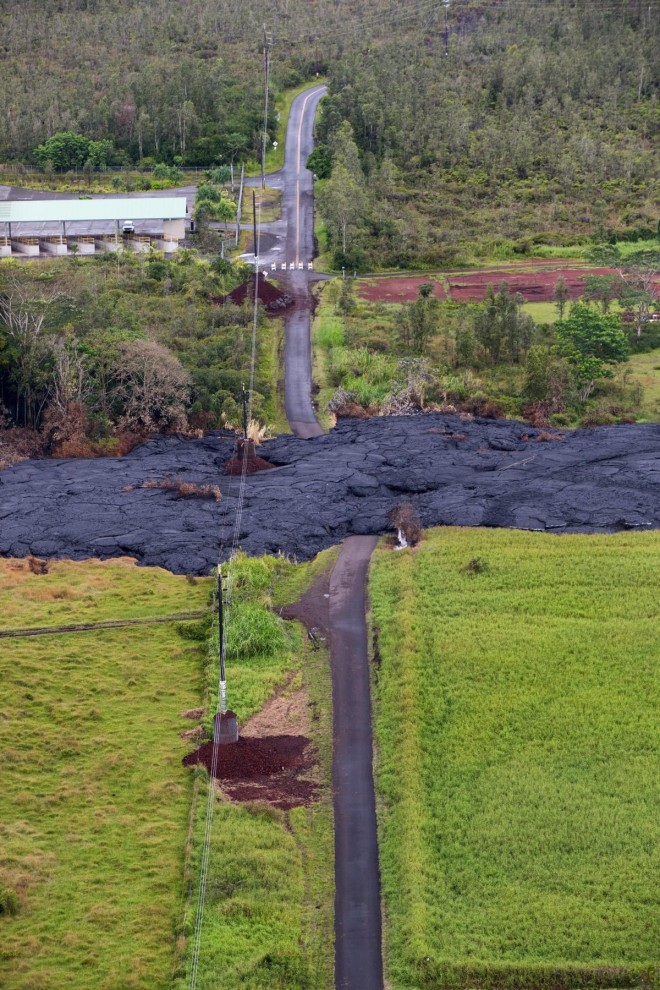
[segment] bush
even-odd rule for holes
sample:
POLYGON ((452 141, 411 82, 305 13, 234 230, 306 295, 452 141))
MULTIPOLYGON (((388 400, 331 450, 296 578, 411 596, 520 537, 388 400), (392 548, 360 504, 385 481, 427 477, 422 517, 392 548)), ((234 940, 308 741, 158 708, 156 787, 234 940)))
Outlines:
POLYGON ((408 502, 402 502, 391 511, 389 515, 389 523, 403 535, 406 541, 409 546, 415 546, 420 542, 422 535, 422 529, 414 506, 408 502))
POLYGON ((19 909, 19 902, 18 897, 15 891, 0 883, 0 916, 5 915, 13 916, 17 914, 19 909))

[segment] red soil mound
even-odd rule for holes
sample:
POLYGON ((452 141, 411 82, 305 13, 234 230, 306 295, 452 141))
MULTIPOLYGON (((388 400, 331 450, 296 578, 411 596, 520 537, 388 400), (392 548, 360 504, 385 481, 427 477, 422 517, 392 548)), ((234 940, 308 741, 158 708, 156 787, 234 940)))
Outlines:
MULTIPOLYGON (((273 312, 287 307, 292 304, 293 299, 270 282, 260 273, 258 277, 258 299, 265 307, 267 311, 273 312)), ((226 296, 212 297, 211 301, 220 304, 228 302, 241 306, 246 301, 254 301, 254 276, 236 288, 226 296)))
MULTIPOLYGON (((272 469, 275 466, 258 456, 247 457, 246 468, 246 474, 253 474, 260 471, 272 469)), ((224 463, 224 469, 225 473, 232 476, 236 475, 241 476, 243 469, 243 459, 240 457, 235 457, 224 463)))
MULTIPOLYGON (((234 744, 218 746, 218 754, 215 778, 222 782, 222 788, 231 799, 239 801, 263 800, 283 810, 311 803, 317 791, 314 781, 304 778, 304 774, 312 770, 314 764, 309 739, 304 736, 280 735, 261 738, 242 737, 234 744)), ((213 743, 208 742, 183 759, 183 765, 190 766, 202 763, 210 773, 213 759, 213 743)))

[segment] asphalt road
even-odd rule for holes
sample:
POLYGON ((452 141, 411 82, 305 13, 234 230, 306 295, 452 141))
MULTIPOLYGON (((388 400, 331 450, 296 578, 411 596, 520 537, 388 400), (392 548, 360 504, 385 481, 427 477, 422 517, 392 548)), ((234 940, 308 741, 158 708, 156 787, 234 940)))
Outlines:
POLYGON ((352 536, 345 541, 331 577, 329 607, 333 703, 333 790, 335 835, 335 990, 383 990, 379 865, 372 760, 370 682, 365 614, 366 580, 369 561, 378 539, 374 536, 352 536))
MULTIPOLYGON (((285 315, 285 409, 290 427, 296 436, 306 439, 321 435, 323 431, 316 418, 311 399, 312 373, 311 364, 310 329, 313 305, 310 283, 315 277, 308 267, 314 256, 314 217, 313 174, 304 166, 314 146, 314 122, 318 104, 327 91, 326 86, 316 86, 300 94, 292 103, 287 129, 284 166, 280 171, 267 176, 267 185, 282 189, 282 212, 280 220, 262 225, 264 237, 258 253, 260 268, 275 276, 272 266, 276 266, 278 280, 282 281, 295 302, 285 315)), ((243 257, 251 264, 256 260, 253 243, 243 257)))

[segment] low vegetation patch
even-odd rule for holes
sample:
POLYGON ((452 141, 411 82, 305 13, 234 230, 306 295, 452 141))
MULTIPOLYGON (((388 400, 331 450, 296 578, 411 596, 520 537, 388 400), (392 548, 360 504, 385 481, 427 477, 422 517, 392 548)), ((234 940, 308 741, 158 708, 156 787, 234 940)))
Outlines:
POLYGON ((380 662, 374 695, 381 862, 390 981, 395 988, 512 987, 650 986, 657 957, 655 926, 659 906, 654 864, 660 816, 655 780, 660 742, 657 720, 660 648, 657 562, 660 543, 659 533, 558 537, 533 533, 445 528, 429 532, 417 551, 376 552, 370 585, 380 662))

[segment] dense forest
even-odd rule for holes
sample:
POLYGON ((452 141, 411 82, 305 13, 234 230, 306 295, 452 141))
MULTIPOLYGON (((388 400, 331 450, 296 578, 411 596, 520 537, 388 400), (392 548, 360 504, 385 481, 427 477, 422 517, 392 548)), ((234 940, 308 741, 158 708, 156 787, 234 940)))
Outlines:
POLYGON ((325 190, 323 208, 337 265, 362 268, 459 263, 469 254, 500 245, 500 256, 531 253, 535 244, 570 244, 589 239, 643 239, 656 236, 658 219, 657 183, 660 172, 657 35, 660 24, 658 3, 526 2, 510 0, 472 10, 456 4, 446 37, 441 24, 418 24, 403 46, 396 37, 344 55, 332 69, 331 95, 323 106, 320 129, 327 174, 335 157, 341 168, 325 190), (346 121, 360 152, 350 162, 345 155, 346 121), (342 223, 343 207, 354 203, 347 229, 342 223))

